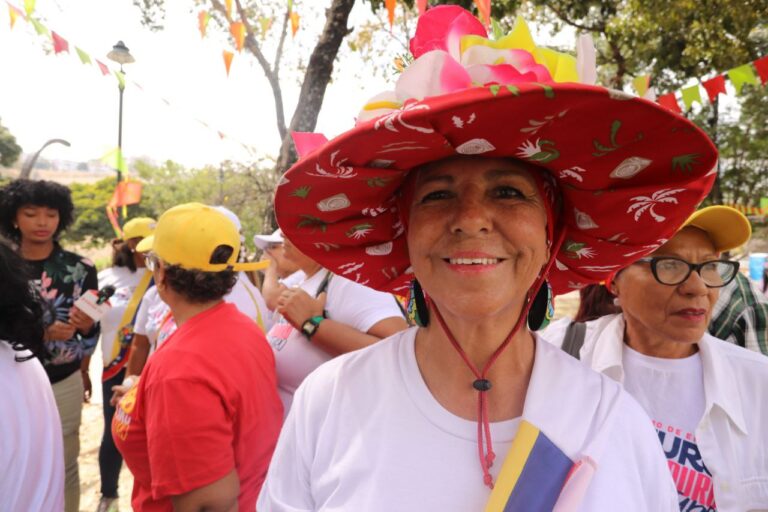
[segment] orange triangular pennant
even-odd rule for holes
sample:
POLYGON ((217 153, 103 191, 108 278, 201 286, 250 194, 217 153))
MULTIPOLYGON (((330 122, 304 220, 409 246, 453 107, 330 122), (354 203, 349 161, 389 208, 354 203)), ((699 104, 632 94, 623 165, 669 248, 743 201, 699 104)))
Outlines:
POLYGON ((201 36, 201 38, 204 38, 206 33, 207 25, 210 19, 210 14, 206 11, 201 11, 198 15, 198 25, 201 36))
POLYGON ((245 25, 241 22, 232 22, 230 25, 230 31, 234 39, 236 48, 238 52, 242 51, 244 43, 246 32, 245 25))
POLYGON ((396 0, 385 0, 385 5, 387 10, 388 20, 391 29, 394 22, 395 14, 396 0))
POLYGON ((294 37, 299 28, 299 18, 300 20, 299 14, 293 11, 290 14, 291 25, 292 35, 294 37))
POLYGON ((491 25, 490 18, 490 10, 491 12, 490 0, 474 0, 474 4, 475 4, 482 19, 483 24, 487 27, 491 25))
POLYGON ((226 50, 223 50, 223 57, 226 70, 227 76, 229 76, 231 64, 234 55, 233 53, 226 50))

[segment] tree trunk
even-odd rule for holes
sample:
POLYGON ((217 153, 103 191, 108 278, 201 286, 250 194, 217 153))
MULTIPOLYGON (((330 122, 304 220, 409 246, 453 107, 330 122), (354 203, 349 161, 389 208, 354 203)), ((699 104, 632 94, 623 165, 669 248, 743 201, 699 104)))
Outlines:
POLYGON ((291 137, 291 131, 314 131, 325 93, 333 71, 333 64, 343 39, 351 30, 347 28, 347 21, 355 0, 333 0, 332 4, 326 11, 326 23, 322 33, 311 55, 302 85, 298 102, 289 126, 288 131, 283 138, 278 159, 275 167, 277 172, 283 174, 297 158, 291 137))

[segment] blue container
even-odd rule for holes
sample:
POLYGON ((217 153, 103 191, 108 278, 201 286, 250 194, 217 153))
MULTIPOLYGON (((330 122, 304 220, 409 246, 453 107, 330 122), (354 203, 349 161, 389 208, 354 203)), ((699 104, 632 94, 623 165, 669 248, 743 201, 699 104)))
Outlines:
POLYGON ((762 281, 767 258, 768 258, 768 254, 764 253, 754 253, 750 254, 749 261, 749 276, 751 280, 756 281, 762 281))

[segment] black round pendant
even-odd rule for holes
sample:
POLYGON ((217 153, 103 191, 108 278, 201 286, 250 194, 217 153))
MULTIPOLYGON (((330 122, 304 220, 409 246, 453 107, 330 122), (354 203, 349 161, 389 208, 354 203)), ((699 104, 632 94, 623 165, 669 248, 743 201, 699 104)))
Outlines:
POLYGON ((478 379, 473 382, 473 387, 477 390, 481 392, 484 392, 490 390, 492 386, 490 381, 486 379, 478 379))

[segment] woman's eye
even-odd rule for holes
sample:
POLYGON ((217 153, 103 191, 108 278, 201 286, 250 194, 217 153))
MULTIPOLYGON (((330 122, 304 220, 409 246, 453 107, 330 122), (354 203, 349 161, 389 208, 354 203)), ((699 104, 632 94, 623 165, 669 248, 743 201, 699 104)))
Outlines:
POLYGON ((432 201, 446 199, 450 197, 450 192, 446 190, 437 190, 428 193, 422 197, 421 201, 422 203, 432 201))
POLYGON ((495 197, 504 199, 511 198, 518 198, 523 197, 523 194, 517 189, 511 186, 501 186, 494 188, 493 193, 495 197))

